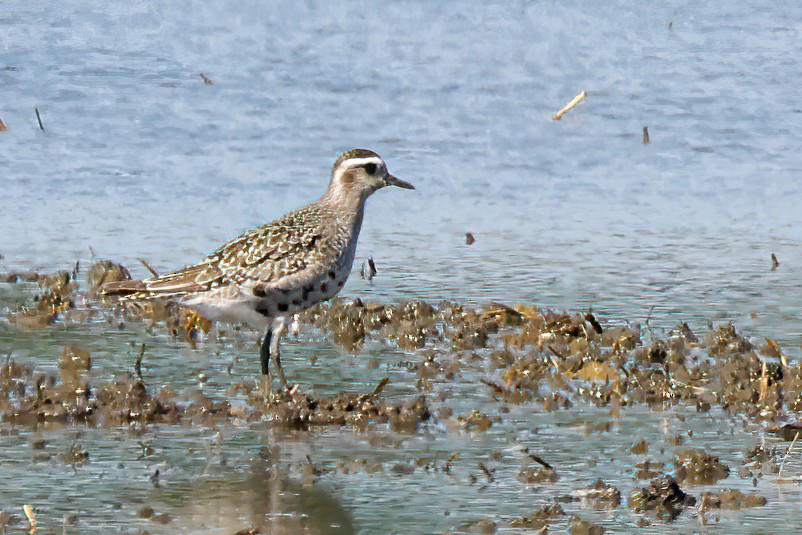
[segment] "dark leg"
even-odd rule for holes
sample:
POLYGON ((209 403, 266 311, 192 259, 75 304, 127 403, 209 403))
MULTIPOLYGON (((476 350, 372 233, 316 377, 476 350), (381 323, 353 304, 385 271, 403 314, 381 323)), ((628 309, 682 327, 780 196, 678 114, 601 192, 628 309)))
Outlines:
POLYGON ((268 375, 269 373, 270 350, 271 342, 273 335, 273 331, 272 326, 268 328, 260 349, 261 366, 263 375, 268 375))
POLYGON ((272 356, 276 366, 276 374, 283 387, 288 390, 290 389, 289 385, 285 378, 280 359, 279 343, 282 335, 286 328, 285 322, 283 318, 277 318, 268 329, 260 348, 260 356, 263 375, 269 375, 269 363, 272 356))
POLYGON ((280 351, 279 346, 281 337, 286 329, 286 323, 284 318, 277 318, 271 327, 272 337, 270 345, 270 354, 272 355, 276 365, 276 372, 280 382, 286 390, 290 390, 290 387, 284 375, 280 359, 280 351))

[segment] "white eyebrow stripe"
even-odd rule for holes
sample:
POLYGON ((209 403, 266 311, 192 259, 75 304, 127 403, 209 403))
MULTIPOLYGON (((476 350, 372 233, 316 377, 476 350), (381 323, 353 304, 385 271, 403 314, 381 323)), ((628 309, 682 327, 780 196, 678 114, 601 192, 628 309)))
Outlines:
POLYGON ((367 157, 365 158, 354 158, 346 160, 339 165, 335 172, 334 177, 335 181, 339 181, 345 171, 353 168, 362 166, 373 163, 379 167, 385 164, 382 159, 377 157, 367 157))
POLYGON ((372 163, 380 167, 383 163, 383 159, 376 157, 367 157, 365 158, 354 158, 346 160, 341 164, 341 168, 351 168, 363 166, 372 163))

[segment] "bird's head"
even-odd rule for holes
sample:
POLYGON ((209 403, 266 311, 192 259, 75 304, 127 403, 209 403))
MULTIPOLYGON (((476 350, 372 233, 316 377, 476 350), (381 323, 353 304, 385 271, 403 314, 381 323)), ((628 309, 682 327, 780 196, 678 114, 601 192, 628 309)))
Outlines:
POLYGON ((375 191, 387 186, 395 186, 406 189, 414 189, 413 185, 390 174, 385 163, 379 155, 370 150, 355 148, 341 154, 335 162, 332 168, 329 189, 329 193, 340 197, 364 199, 375 191))

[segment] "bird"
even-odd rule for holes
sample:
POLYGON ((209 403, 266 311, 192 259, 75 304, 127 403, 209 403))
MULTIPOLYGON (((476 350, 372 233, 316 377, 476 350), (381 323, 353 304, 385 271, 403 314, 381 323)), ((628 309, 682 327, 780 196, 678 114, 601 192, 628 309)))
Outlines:
POLYGON ((368 149, 354 148, 339 155, 332 167, 327 189, 318 199, 277 219, 245 232, 227 242, 198 263, 172 272, 140 280, 128 280, 105 283, 102 294, 119 297, 122 301, 135 300, 165 299, 196 312, 208 319, 226 323, 243 323, 264 333, 260 348, 261 372, 268 377, 270 360, 274 361, 278 378, 284 388, 290 390, 281 365, 279 344, 292 316, 337 295, 345 284, 351 272, 367 199, 378 190, 390 186, 413 190, 412 184, 389 173, 385 161, 376 153, 368 149))

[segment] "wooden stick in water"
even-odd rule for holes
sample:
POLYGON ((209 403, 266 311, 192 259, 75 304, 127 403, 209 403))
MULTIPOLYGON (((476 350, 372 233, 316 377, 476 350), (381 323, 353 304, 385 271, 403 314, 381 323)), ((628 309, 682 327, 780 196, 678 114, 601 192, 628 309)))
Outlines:
POLYGON ((45 131, 38 108, 35 108, 35 114, 38 122, 38 126, 41 131, 45 131))
POLYGON ((788 456, 792 450, 796 442, 799 437, 800 433, 801 432, 797 431, 791 444, 787 450, 782 460, 780 468, 777 477, 778 480, 782 478, 782 474, 786 460, 788 456))
POLYGON ((561 120, 562 116, 586 98, 586 92, 582 91, 562 109, 553 116, 553 120, 561 120))
POLYGON ((141 258, 137 258, 143 265, 154 277, 158 277, 159 276, 158 272, 150 266, 150 264, 145 260, 141 258))

